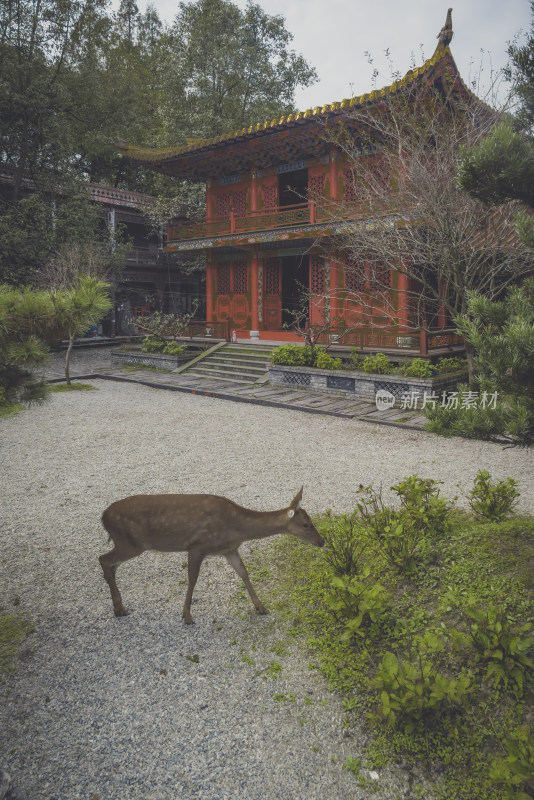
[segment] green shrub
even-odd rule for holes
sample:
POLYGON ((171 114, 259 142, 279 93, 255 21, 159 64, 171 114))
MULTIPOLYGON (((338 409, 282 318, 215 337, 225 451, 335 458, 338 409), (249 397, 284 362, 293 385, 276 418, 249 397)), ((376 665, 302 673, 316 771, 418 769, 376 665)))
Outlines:
POLYGON ((371 686, 380 691, 380 707, 376 713, 369 716, 373 719, 385 722, 392 727, 403 726, 405 733, 409 734, 416 730, 424 729, 430 719, 447 707, 463 704, 472 687, 470 674, 464 671, 457 677, 450 678, 439 673, 425 653, 421 652, 416 664, 409 661, 400 661, 395 654, 389 652, 384 655, 371 686))
POLYGON ((527 676, 534 674, 534 662, 526 655, 534 647, 534 638, 531 625, 527 623, 521 626, 513 626, 510 616, 504 610, 492 605, 484 609, 472 607, 465 611, 472 621, 469 636, 475 651, 475 663, 482 663, 487 666, 486 677, 496 687, 502 683, 506 690, 510 685, 517 700, 523 696, 524 681, 527 676))
POLYGON ((437 372, 430 362, 420 358, 416 358, 400 367, 399 372, 406 377, 423 378, 427 378, 432 376, 437 372))
POLYGON ((315 367, 322 369, 328 369, 337 370, 341 369, 342 365, 341 358, 335 357, 330 356, 328 353, 321 349, 315 347, 316 351, 316 358, 315 367))
POLYGON ((179 343, 173 340, 167 343, 163 349, 163 353, 167 355, 180 356, 184 353, 185 349, 185 345, 179 343))
POLYGON ((492 484, 490 474, 485 470, 480 470, 477 474, 474 487, 469 494, 471 508, 479 516, 492 521, 502 521, 512 510, 519 496, 517 489, 517 482, 510 477, 492 484))
POLYGON ((350 575, 356 574, 363 568, 362 557, 367 547, 367 543, 364 530, 354 514, 335 517, 329 512, 327 517, 328 521, 328 528, 321 531, 326 545, 323 552, 325 560, 336 576, 350 575))
POLYGON ((449 526, 448 517, 449 506, 446 500, 438 497, 439 492, 435 488, 437 482, 430 479, 424 480, 415 475, 405 479, 392 488, 401 498, 401 509, 396 511, 384 505, 380 491, 375 493, 372 486, 360 488, 361 498, 357 505, 359 516, 389 564, 401 572, 408 574, 412 572, 418 556, 423 553, 430 538, 447 531, 449 526))
POLYGON ((272 363, 287 366, 306 366, 311 365, 312 358, 311 353, 311 348, 308 346, 304 347, 295 343, 291 343, 275 348, 272 352, 270 356, 272 363))
POLYGON ((460 371, 468 371, 467 359, 460 357, 440 357, 436 364, 436 369, 443 374, 452 373, 460 371))
POLYGON ((161 353, 165 345, 165 341, 161 339, 154 337, 148 336, 143 340, 141 348, 142 352, 149 353, 161 353))
POLYGON ((457 406, 443 405, 437 401, 434 408, 429 403, 421 411, 429 420, 425 426, 427 431, 446 436, 461 436, 465 438, 492 441, 506 432, 508 415, 506 410, 498 406, 494 409, 488 404, 485 408, 478 404, 473 406, 469 404, 471 395, 467 385, 462 384, 458 386, 457 406))
POLYGON ((374 580, 369 566, 363 568, 362 572, 351 576, 347 575, 331 577, 330 590, 325 599, 327 609, 345 626, 345 631, 341 637, 341 641, 349 641, 356 635, 363 637, 371 624, 377 623, 388 607, 389 599, 389 594, 384 586, 374 580))
POLYGON ((303 346, 294 343, 290 343, 274 349, 271 354, 271 359, 272 363, 286 366, 310 366, 325 369, 340 369, 342 365, 340 358, 334 358, 324 351, 322 347, 316 346, 312 349, 309 345, 303 346))
POLYGON ((502 787, 505 793, 505 797, 511 800, 531 800, 534 796, 534 737, 525 725, 517 730, 513 736, 504 741, 504 746, 508 754, 506 758, 499 758, 494 760, 490 768, 490 777, 493 783, 502 787))
POLYGON ((389 374, 393 371, 394 367, 387 356, 382 353, 377 353, 375 356, 370 355, 364 358, 358 368, 364 372, 368 373, 383 374, 389 374))

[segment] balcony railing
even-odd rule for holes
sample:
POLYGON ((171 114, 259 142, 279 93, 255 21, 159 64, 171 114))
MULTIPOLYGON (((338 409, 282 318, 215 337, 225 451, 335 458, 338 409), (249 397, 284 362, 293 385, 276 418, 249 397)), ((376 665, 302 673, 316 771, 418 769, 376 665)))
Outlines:
POLYGON ((318 204, 312 201, 289 206, 238 213, 231 212, 227 215, 173 223, 168 226, 168 241, 181 241, 189 239, 207 238, 218 235, 249 232, 281 228, 289 226, 312 224, 343 216, 350 216, 361 209, 352 205, 341 206, 337 203, 333 204, 318 204))
POLYGON ((336 328, 331 328, 318 336, 317 342, 321 344, 336 344, 355 347, 362 350, 374 349, 415 351, 423 355, 428 355, 435 351, 446 349, 450 351, 455 347, 463 345, 463 337, 454 329, 442 329, 434 331, 419 329, 404 333, 389 329, 377 329, 371 330, 336 328))

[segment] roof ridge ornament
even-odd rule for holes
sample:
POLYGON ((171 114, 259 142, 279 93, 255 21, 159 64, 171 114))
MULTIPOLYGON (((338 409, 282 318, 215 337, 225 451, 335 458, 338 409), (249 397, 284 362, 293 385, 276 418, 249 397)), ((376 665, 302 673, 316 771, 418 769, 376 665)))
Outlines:
POLYGON ((440 32, 437 37, 438 39, 438 44, 436 50, 438 50, 447 48, 451 41, 453 36, 452 17, 452 8, 449 8, 447 14, 446 21, 440 32))

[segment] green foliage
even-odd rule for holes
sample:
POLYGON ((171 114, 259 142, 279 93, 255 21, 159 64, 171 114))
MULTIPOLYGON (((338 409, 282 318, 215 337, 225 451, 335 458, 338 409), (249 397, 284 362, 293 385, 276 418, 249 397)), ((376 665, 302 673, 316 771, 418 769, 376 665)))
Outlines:
POLYGON ((468 311, 454 321, 475 352, 475 366, 480 385, 498 393, 501 401, 505 403, 506 428, 514 443, 524 446, 534 443, 534 278, 528 278, 520 285, 511 287, 502 301, 492 301, 475 292, 469 294, 468 311))
POLYGON ((385 353, 378 353, 375 355, 370 355, 364 358, 363 359, 358 367, 361 371, 368 373, 383 374, 389 374, 393 371, 394 367, 385 353))
POLYGON ((326 562, 336 576, 351 576, 360 572, 363 566, 363 557, 368 544, 365 535, 366 531, 358 521, 355 514, 335 517, 328 511, 327 518, 327 528, 323 528, 321 532, 325 541, 324 556, 326 562))
POLYGON ((430 362, 420 358, 415 358, 400 367, 399 372, 406 377, 423 378, 427 378, 432 376, 437 372, 430 362))
POLYGON ((439 373, 446 374, 461 371, 467 371, 468 367, 466 359, 461 357, 442 357, 437 360, 436 368, 439 373))
MULTIPOLYGON (((391 726, 402 726, 406 734, 418 729, 424 729, 437 714, 464 703, 468 694, 472 690, 471 675, 464 671, 459 676, 450 678, 437 671, 428 655, 423 651, 419 656, 415 663, 406 660, 400 661, 395 654, 389 652, 385 654, 371 683, 374 689, 379 690, 381 703, 378 710, 371 718, 384 721, 391 726)), ((438 647, 438 639, 428 637, 432 647, 438 647)))
POLYGON ((342 364, 341 359, 332 357, 319 346, 312 347, 308 345, 303 346, 295 343, 291 343, 277 347, 273 350, 270 356, 272 363, 287 366, 308 366, 325 369, 341 369, 342 364))
POLYGON ((185 349, 185 345, 179 343, 175 341, 172 341, 167 343, 163 349, 163 353, 167 355, 180 356, 184 353, 185 349))
POLYGON ((436 488, 437 482, 430 479, 421 479, 416 475, 406 478, 392 488, 401 499, 401 509, 393 510, 383 503, 381 491, 375 492, 372 486, 359 488, 361 498, 357 504, 359 516, 375 543, 391 566, 406 574, 413 572, 418 557, 424 554, 429 539, 442 535, 449 530, 448 514, 449 508, 447 501, 439 497, 439 492, 436 488))
POLYGON ((520 726, 512 736, 504 741, 504 746, 507 752, 506 758, 501 757, 493 761, 490 768, 490 777, 493 782, 504 790, 506 798, 510 800, 531 800, 534 796, 534 737, 526 726, 520 726))
POLYGON ((316 347, 316 356, 315 367, 322 369, 326 369, 337 370, 341 369, 342 365, 341 358, 333 357, 329 354, 325 352, 320 348, 316 347))
POLYGON ((370 626, 379 622, 381 618, 387 610, 390 596, 386 588, 376 581, 372 575, 368 565, 359 574, 335 576, 330 579, 330 592, 326 595, 325 604, 336 620, 341 621, 345 629, 341 639, 348 642, 355 636, 365 637, 370 626))
POLYGON ((154 336, 148 336, 143 339, 141 347, 141 351, 145 353, 161 353, 165 344, 165 340, 154 336))
POLYGON ((49 385, 49 393, 63 393, 73 391, 97 391, 97 387, 87 384, 76 382, 75 383, 65 384, 61 384, 49 385))
POLYGON ((486 678, 497 687, 502 683, 507 690, 510 685, 517 699, 523 696, 525 678, 534 674, 534 663, 526 654, 533 649, 534 639, 532 627, 529 623, 519 626, 513 626, 510 615, 503 609, 491 604, 485 609, 471 607, 465 612, 473 621, 470 630, 470 638, 476 653, 475 662, 487 665, 486 678))
MULTIPOLYGON (((464 438, 491 441, 497 440, 504 435, 509 425, 507 412, 501 402, 497 402, 494 409, 492 402, 480 403, 480 397, 474 405, 471 401, 473 395, 467 384, 458 384, 457 404, 443 405, 439 402, 433 407, 430 403, 422 410, 428 421, 424 427, 427 431, 446 436, 460 436, 464 438)), ((491 397, 490 386, 486 383, 482 383, 480 387, 485 389, 487 399, 491 397)))
POLYGON ((481 469, 477 474, 474 487, 469 494, 471 508, 479 516, 494 521, 500 521, 511 512, 519 496, 517 489, 517 482, 510 477, 505 480, 501 480, 492 484, 489 472, 481 469))

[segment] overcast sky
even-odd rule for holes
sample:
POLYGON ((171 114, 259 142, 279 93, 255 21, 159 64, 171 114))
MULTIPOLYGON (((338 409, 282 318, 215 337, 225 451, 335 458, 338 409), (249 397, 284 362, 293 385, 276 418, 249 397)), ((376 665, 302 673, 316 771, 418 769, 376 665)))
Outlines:
MULTIPOLYGON (((304 56, 317 70, 319 80, 313 87, 296 92, 296 105, 301 110, 371 91, 373 69, 365 55, 366 51, 370 53, 380 74, 376 82, 377 89, 392 82, 391 73, 384 51, 389 48, 393 69, 404 75, 413 65, 418 66, 433 54, 437 43, 436 37, 445 22, 449 0, 372 0, 366 3, 356 0, 259 0, 259 5, 270 15, 284 15, 286 27, 293 35, 293 48, 304 56)), ((453 37, 451 49, 464 81, 469 85, 476 80, 478 96, 484 97, 491 84, 491 72, 505 66, 507 45, 522 30, 522 41, 530 28, 531 13, 529 0, 463 0, 453 6, 453 37)), ((168 23, 172 22, 178 6, 177 0, 152 0, 161 18, 168 23)), ((137 0, 141 11, 147 6, 145 0, 137 0)), ((243 9, 247 0, 234 0, 243 9)))

